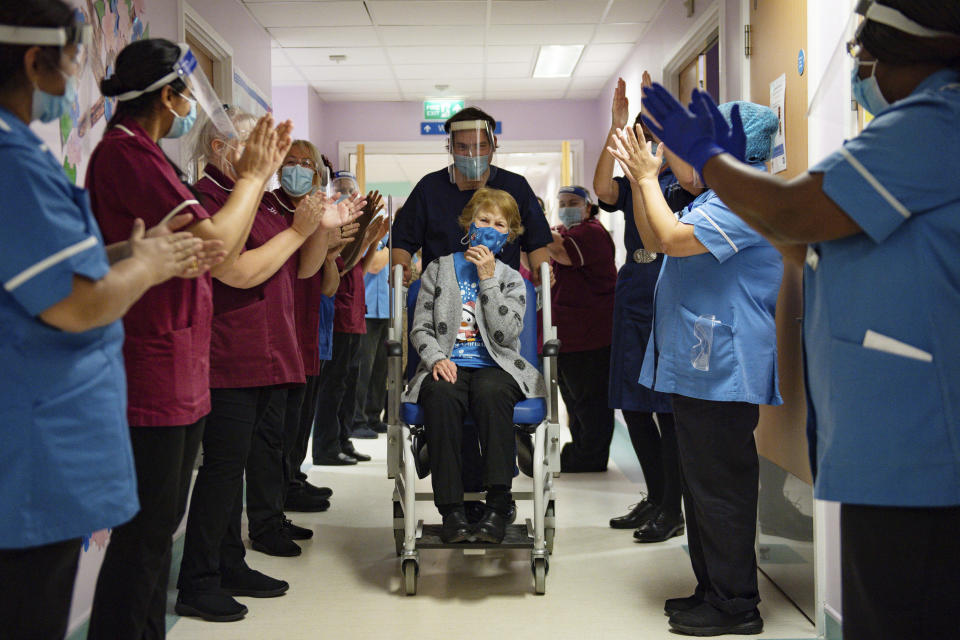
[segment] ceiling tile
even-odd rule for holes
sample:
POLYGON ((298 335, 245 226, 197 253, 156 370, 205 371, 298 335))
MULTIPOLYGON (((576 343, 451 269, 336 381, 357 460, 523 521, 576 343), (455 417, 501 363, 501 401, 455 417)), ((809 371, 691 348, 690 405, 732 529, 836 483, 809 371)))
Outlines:
POLYGON ((486 61, 489 63, 499 63, 522 62, 533 64, 539 47, 533 45, 515 46, 487 46, 486 51, 486 61))
POLYGON ((483 47, 477 46, 456 47, 455 48, 426 46, 418 46, 414 47, 390 47, 387 51, 389 57, 393 64, 422 64, 445 63, 478 63, 483 61, 483 47))
POLYGON ((598 90, 604 87, 607 83, 609 79, 608 77, 590 76, 592 77, 577 77, 573 78, 569 86, 569 90, 598 90))
POLYGON ((391 26, 379 28, 385 46, 414 46, 429 43, 434 46, 450 46, 483 45, 484 31, 483 27, 453 26, 391 26))
POLYGON ((488 63, 486 66, 486 73, 488 78, 519 78, 530 77, 532 74, 533 64, 530 62, 510 62, 506 63, 488 63))
POLYGON ((300 68, 303 73, 311 84, 316 84, 341 81, 368 80, 375 80, 379 81, 388 80, 392 83, 393 77, 390 67, 386 65, 372 65, 348 67, 344 66, 328 66, 304 66, 300 68))
POLYGON ((601 76, 608 77, 618 69, 619 64, 610 62, 586 62, 582 60, 577 66, 574 73, 574 77, 578 77, 601 76))
POLYGON ((601 18, 606 3, 593 0, 517 0, 505 1, 495 0, 492 5, 491 24, 502 25, 584 24, 598 23, 601 18))
POLYGON ((580 63, 589 62, 607 62, 616 64, 622 61, 633 49, 635 45, 629 44, 591 44, 585 51, 581 57, 580 63))
POLYGON ((382 92, 330 94, 318 89, 318 92, 324 101, 331 102, 376 102, 389 101, 398 102, 404 100, 399 92, 382 92))
POLYGON ((586 44, 590 41, 593 31, 593 25, 579 24, 575 25, 552 25, 532 27, 528 25, 505 25, 491 26, 488 31, 487 44, 494 45, 531 44, 586 44))
MULTIPOLYGON (((352 66, 359 65, 388 64, 388 60, 382 48, 378 47, 315 47, 313 48, 285 48, 281 50, 293 64, 311 66, 352 66), (338 63, 329 59, 330 55, 347 55, 345 62, 338 63)), ((275 53, 274 60, 278 58, 275 53)))
POLYGON ((625 23, 623 24, 610 24, 598 25, 592 43, 635 43, 643 34, 647 26, 646 23, 625 23))
POLYGON ((282 67, 288 67, 293 65, 292 61, 291 61, 283 48, 271 48, 271 65, 273 68, 282 67))
POLYGON ((547 91, 552 90, 565 90, 570 82, 568 78, 491 78, 487 80, 487 91, 506 91, 519 90, 528 91, 543 90, 547 91))
POLYGON ((486 2, 477 0, 456 2, 428 2, 411 0, 393 1, 376 0, 366 2, 377 25, 476 25, 482 28, 486 18, 486 2))
POLYGON ((611 8, 606 17, 605 22, 609 23, 624 22, 648 22, 652 20, 666 0, 615 0, 611 8))
POLYGON ((310 85, 314 87, 317 91, 323 94, 364 93, 376 93, 393 92, 397 91, 396 83, 392 80, 387 81, 377 80, 325 80, 321 78, 314 79, 310 79, 310 85))
POLYGON ((298 70, 293 67, 282 67, 280 68, 273 68, 271 72, 271 85, 276 86, 305 85, 306 83, 298 70))
POLYGON ((402 92, 426 93, 434 97, 459 97, 466 93, 477 92, 482 89, 482 79, 478 78, 472 79, 461 79, 438 76, 437 78, 426 80, 401 80, 400 84, 402 92), (437 84, 447 84, 448 88, 441 91, 435 88, 437 84))
POLYGON ((534 91, 515 90, 513 91, 494 91, 488 90, 483 97, 488 100, 551 100, 563 98, 565 92, 561 89, 554 90, 534 91))
POLYGON ((393 65, 397 79, 420 79, 431 80, 435 78, 483 78, 483 65, 478 63, 471 64, 444 64, 422 65, 393 65))
POLYGON ((263 27, 285 27, 292 26, 307 27, 316 26, 329 27, 352 26, 370 26, 371 22, 362 2, 249 2, 245 4, 263 27))
POLYGON ((374 27, 275 27, 268 30, 280 44, 286 47, 330 47, 353 46, 378 46, 379 44, 374 27))

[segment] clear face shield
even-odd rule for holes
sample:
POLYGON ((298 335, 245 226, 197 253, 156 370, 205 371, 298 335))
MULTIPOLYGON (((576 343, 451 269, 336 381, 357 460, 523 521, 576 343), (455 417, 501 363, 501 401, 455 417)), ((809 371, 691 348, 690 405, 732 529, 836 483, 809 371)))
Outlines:
POLYGON ((340 194, 338 201, 348 198, 359 192, 359 185, 355 175, 346 171, 339 171, 334 174, 326 195, 331 196, 337 193, 340 194))
POLYGON ((448 141, 449 162, 448 167, 451 183, 457 184, 457 177, 468 182, 482 180, 487 173, 492 162, 495 149, 495 141, 493 129, 486 120, 474 120, 472 121, 460 121, 451 123, 448 141))
POLYGON ((187 86, 191 97, 196 100, 199 106, 221 134, 228 140, 238 139, 239 135, 223 105, 193 54, 185 43, 179 43, 181 55, 171 72, 157 80, 141 90, 128 91, 115 97, 119 101, 132 100, 148 93, 158 90, 177 79, 181 79, 187 86))
POLYGON ((75 47, 74 51, 69 54, 70 61, 75 68, 75 76, 82 70, 86 61, 87 50, 93 39, 93 33, 91 25, 83 24, 78 22, 67 27, 28 27, 0 24, 0 43, 30 46, 57 46, 65 53, 64 49, 68 47, 75 47))

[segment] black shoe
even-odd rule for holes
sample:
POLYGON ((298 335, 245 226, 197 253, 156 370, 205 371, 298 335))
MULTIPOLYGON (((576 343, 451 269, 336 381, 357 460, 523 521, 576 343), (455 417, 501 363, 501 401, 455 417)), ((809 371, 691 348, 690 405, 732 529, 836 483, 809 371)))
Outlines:
POLYGON ((649 499, 645 498, 640 502, 630 506, 630 512, 623 516, 611 518, 609 524, 611 528, 620 529, 637 529, 649 520, 655 517, 658 511, 658 505, 652 502, 649 499))
POLYGON ((286 581, 275 579, 255 570, 249 568, 239 575, 228 576, 224 575, 221 580, 221 589, 231 596, 265 598, 276 597, 282 595, 289 589, 289 585, 286 581))
POLYGON ((440 536, 443 543, 450 544, 468 541, 472 538, 471 526, 466 517, 464 509, 456 509, 444 516, 440 536))
POLYGON ((325 499, 331 498, 333 493, 332 489, 328 487, 318 487, 311 484, 309 482, 303 481, 302 491, 308 495, 309 495, 325 499))
POLYGON ((332 456, 313 457, 313 464, 317 466, 338 466, 353 465, 357 464, 358 460, 351 456, 342 452, 332 456))
POLYGON ((636 530, 633 535, 634 539, 639 542, 646 543, 651 543, 662 542, 671 538, 684 534, 684 521, 683 517, 669 516, 662 511, 657 514, 655 518, 649 520, 636 530))
POLYGON ((272 556, 283 557, 290 557, 299 556, 302 551, 300 547, 282 533, 282 530, 277 530, 260 536, 255 539, 251 539, 251 545, 252 549, 272 556))
POLYGON ((344 454, 360 462, 364 462, 369 461, 373 458, 369 455, 358 452, 356 449, 352 448, 344 451, 344 454))
POLYGON ((607 471, 607 461, 586 461, 574 456, 572 447, 572 443, 568 443, 561 449, 561 473, 601 472, 607 471))
POLYGON ((379 434, 388 433, 388 425, 381 421, 375 423, 367 426, 375 432, 379 434))
POLYGON ((289 519, 285 519, 282 528, 282 532, 291 540, 304 540, 312 538, 314 534, 313 530, 311 529, 299 526, 293 523, 289 519))
POLYGON ((465 501, 464 506, 466 517, 470 524, 476 524, 482 519, 486 511, 486 505, 481 501, 465 501))
POLYGON ((721 611, 707 602, 703 602, 695 607, 684 611, 680 611, 672 615, 669 620, 669 624, 672 630, 683 634, 695 636, 714 636, 727 634, 744 635, 753 635, 761 633, 763 629, 763 620, 756 608, 746 612, 735 614, 731 614, 721 611))
POLYGON ((377 439, 379 434, 375 431, 365 425, 351 429, 350 438, 367 439, 377 439))
POLYGON ((188 617, 197 617, 207 621, 218 622, 228 622, 242 619, 248 611, 247 607, 237 601, 229 595, 220 591, 197 593, 186 593, 181 591, 178 595, 174 609, 178 615, 188 617))
POLYGON ((695 593, 694 595, 682 598, 675 598, 667 599, 664 604, 664 615, 669 616, 681 611, 686 611, 694 608, 704 602, 703 597, 695 593))
POLYGON ((507 523, 507 517, 493 510, 488 508, 484 516, 475 526, 474 531, 474 535, 477 541, 495 544, 501 543, 505 535, 507 523))
POLYGON ((311 495, 302 490, 288 493, 284 505, 284 511, 295 512, 320 512, 325 511, 330 508, 330 503, 327 499, 311 495))

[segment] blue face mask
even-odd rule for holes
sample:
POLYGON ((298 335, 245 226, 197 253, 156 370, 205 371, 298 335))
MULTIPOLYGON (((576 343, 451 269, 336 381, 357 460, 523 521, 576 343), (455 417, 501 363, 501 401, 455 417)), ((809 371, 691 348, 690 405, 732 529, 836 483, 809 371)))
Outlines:
POLYGON ((77 98, 77 77, 69 76, 60 72, 66 80, 64 95, 53 95, 36 88, 33 93, 32 114, 32 120, 39 120, 46 123, 59 119, 63 114, 68 113, 71 106, 77 98))
POLYGON ((558 215, 561 222, 565 227, 570 228, 582 221, 582 217, 583 209, 579 207, 561 207, 558 211, 558 215))
POLYGON ((477 180, 489 169, 489 156, 478 156, 474 157, 466 156, 454 155, 454 164, 457 170, 468 180, 477 180))
POLYGON ((875 76, 876 64, 877 63, 873 62, 873 68, 870 76, 866 78, 859 78, 859 71, 860 66, 859 59, 855 59, 851 80, 851 85, 854 99, 867 111, 871 114, 875 116, 890 106, 880 89, 875 76))
POLYGON ((477 246, 481 245, 486 246, 495 256, 501 250, 506 243, 508 238, 508 234, 500 232, 492 227, 477 227, 475 223, 471 223, 466 238, 466 243, 470 246, 477 246))
POLYGON ((316 172, 310 169, 297 165, 283 167, 281 173, 281 186, 288 195, 295 197, 299 197, 315 191, 313 181, 316 172))
POLYGON ((190 100, 191 106, 189 113, 185 116, 181 116, 171 109, 170 110, 175 116, 174 120, 170 129, 164 137, 172 139, 181 137, 190 131, 197 119, 197 104, 195 100, 190 100))

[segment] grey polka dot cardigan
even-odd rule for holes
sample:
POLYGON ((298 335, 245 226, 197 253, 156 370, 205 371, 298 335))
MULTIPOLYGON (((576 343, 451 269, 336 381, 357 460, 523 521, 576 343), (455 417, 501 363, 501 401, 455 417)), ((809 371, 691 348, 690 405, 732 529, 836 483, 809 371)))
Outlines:
MULTIPOLYGON (((496 260, 494 277, 479 282, 476 320, 485 345, 494 361, 515 379, 526 397, 543 397, 545 393, 544 379, 537 368, 520 355, 520 337, 526 306, 526 288, 518 271, 496 260)), ((404 402, 416 402, 422 382, 437 362, 452 355, 461 318, 463 304, 452 255, 447 255, 430 262, 423 273, 410 336, 410 346, 419 354, 420 363, 402 398, 404 402)))

